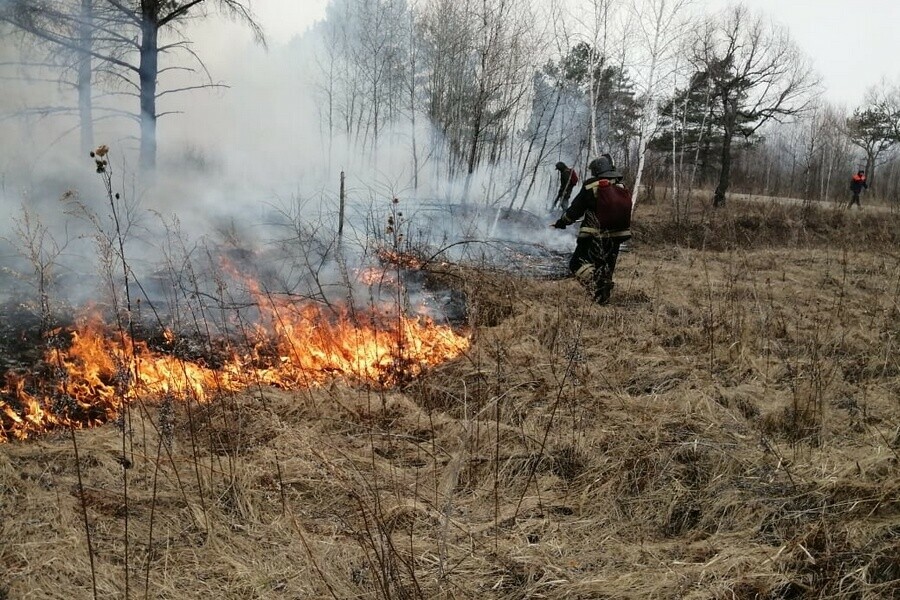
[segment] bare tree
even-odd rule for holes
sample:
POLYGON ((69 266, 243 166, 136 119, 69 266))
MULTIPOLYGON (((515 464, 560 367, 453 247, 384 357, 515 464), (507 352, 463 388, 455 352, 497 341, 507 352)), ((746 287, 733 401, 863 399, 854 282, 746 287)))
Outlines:
POLYGON ((409 82, 407 72, 413 65, 411 44, 415 38, 409 30, 414 21, 406 0, 335 0, 328 5, 325 19, 319 27, 324 49, 319 61, 323 81, 319 84, 326 101, 329 137, 333 134, 337 122, 346 136, 370 151, 373 162, 377 162, 379 141, 387 125, 396 121, 402 108, 408 104, 407 95, 409 82))
POLYGON ((590 156, 595 157, 599 155, 597 118, 598 106, 596 74, 600 67, 600 62, 608 60, 607 47, 610 4, 608 0, 591 0, 592 18, 590 29, 593 39, 590 45, 590 60, 589 65, 590 89, 590 131, 589 135, 590 145, 590 156))
POLYGON ((609 43, 609 28, 612 17, 611 10, 616 11, 616 5, 608 0, 591 0, 583 5, 577 5, 577 12, 560 20, 563 38, 567 48, 583 47, 587 52, 585 73, 587 77, 588 131, 588 157, 585 162, 600 154, 600 123, 598 123, 598 114, 601 109, 601 99, 598 92, 600 85, 598 76, 608 64, 610 51, 609 43), (578 26, 572 30, 565 24, 569 19, 578 26))
POLYGON ((856 109, 846 122, 846 133, 851 143, 862 150, 865 156, 865 169, 869 186, 873 186, 876 170, 882 160, 900 140, 900 103, 897 92, 893 92, 883 85, 868 89, 864 105, 856 109))
MULTIPOLYGON (((91 51, 109 46, 110 36, 103 35, 97 40, 94 4, 95 0, 34 0, 28 3, 17 0, 0 5, 0 21, 12 25, 25 35, 19 46, 23 53, 22 60, 4 64, 25 69, 30 73, 23 78, 32 82, 35 78, 30 72, 37 70, 57 72, 56 81, 63 86, 76 89, 78 98, 77 113, 79 118, 80 146, 85 153, 94 147, 93 133, 94 115, 93 96, 94 62, 91 51), (46 36, 32 35, 37 31, 45 31, 77 42, 72 46, 64 46, 48 40, 46 36)), ((33 106, 27 112, 40 115, 65 114, 73 111, 67 106, 33 106)))
POLYGON ((676 55, 679 51, 681 42, 687 30, 687 22, 682 17, 692 0, 636 0, 631 7, 636 39, 639 41, 638 48, 643 50, 645 64, 643 69, 634 69, 638 74, 643 107, 638 128, 637 158, 638 162, 633 191, 633 211, 637 205, 638 195, 644 170, 649 139, 658 124, 658 103, 660 91, 671 78, 677 67, 676 55))
POLYGON ((419 54, 418 33, 416 25, 415 4, 408 10, 408 26, 406 32, 408 44, 407 64, 404 95, 409 102, 406 107, 410 122, 410 145, 412 164, 413 189, 417 191, 419 186, 419 180, 420 162, 418 150, 416 124, 416 115, 419 108, 419 87, 417 83, 419 72, 419 54))
POLYGON ((143 170, 151 171, 155 168, 157 151, 156 128, 158 118, 164 114, 158 111, 157 102, 161 96, 199 88, 214 86, 199 57, 190 49, 188 39, 182 35, 180 26, 190 20, 208 17, 215 9, 246 24, 260 42, 264 43, 264 36, 244 0, 187 0, 179 2, 168 0, 7 0, 0 12, 0 19, 52 45, 79 54, 84 64, 88 57, 103 64, 105 72, 122 83, 139 101, 139 111, 136 116, 140 126, 140 164, 143 170), (206 72, 207 81, 198 85, 158 90, 159 75, 168 71, 206 72), (160 66, 160 55, 181 50, 199 63, 199 68, 186 67, 182 64, 160 66), (160 41, 166 33, 173 41, 160 41))
POLYGON ((426 86, 428 114, 448 142, 452 161, 451 171, 465 170, 468 184, 475 169, 484 160, 494 162, 505 146, 518 109, 525 107, 533 73, 532 34, 533 21, 527 6, 510 0, 438 0, 427 7, 422 19, 424 48, 422 60, 428 79, 426 86))
POLYGON ((714 197, 714 206, 723 205, 731 182, 732 156, 732 141, 736 135, 750 136, 768 121, 784 121, 802 113, 810 103, 811 93, 818 83, 809 63, 793 43, 785 29, 765 21, 761 16, 753 15, 741 4, 710 20, 699 30, 694 45, 693 58, 698 69, 707 73, 712 82, 713 96, 721 106, 723 133, 719 178, 714 197))
POLYGON ((836 170, 844 165, 848 156, 850 143, 848 138, 843 131, 843 125, 846 120, 845 111, 826 104, 823 110, 819 135, 822 139, 820 146, 821 152, 819 182, 820 199, 824 201, 831 197, 832 178, 836 170))
POLYGON ((405 78, 404 72, 406 67, 405 26, 408 19, 406 2, 402 0, 378 0, 372 1, 356 2, 355 11, 357 25, 353 30, 354 43, 349 49, 363 79, 367 118, 364 122, 363 143, 372 148, 373 156, 377 161, 379 136, 383 127, 395 118, 397 105, 405 78))

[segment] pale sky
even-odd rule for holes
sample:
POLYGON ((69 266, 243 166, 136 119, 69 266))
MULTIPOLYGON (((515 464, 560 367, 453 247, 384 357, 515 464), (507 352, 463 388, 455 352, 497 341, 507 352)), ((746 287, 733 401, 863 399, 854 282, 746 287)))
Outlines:
POLYGON ((325 10, 328 0, 254 0, 251 5, 254 13, 263 27, 270 43, 284 43, 288 41, 295 35, 301 34, 314 22, 324 18, 325 10))
MULTIPOLYGON (((795 41, 812 59, 825 87, 825 97, 832 102, 852 106, 861 102, 866 89, 884 78, 900 83, 900 0, 743 0, 748 8, 761 11, 788 28, 795 41)), ((272 44, 286 43, 293 36, 301 33, 315 21, 323 18, 328 0, 256 0, 252 5, 272 44)), ((731 5, 731 0, 696 0, 699 6, 706 6, 711 12, 731 5)), ((577 0, 571 3, 577 7, 577 0)))
MULTIPOLYGON (((743 0, 748 8, 761 11, 788 28, 794 40, 803 51, 812 58, 815 68, 822 77, 826 97, 829 101, 847 105, 851 108, 862 101, 866 89, 884 78, 900 83, 900 36, 897 29, 900 25, 900 0, 743 0)), ((706 0, 707 6, 714 10, 726 7, 731 3, 726 0, 706 0)))

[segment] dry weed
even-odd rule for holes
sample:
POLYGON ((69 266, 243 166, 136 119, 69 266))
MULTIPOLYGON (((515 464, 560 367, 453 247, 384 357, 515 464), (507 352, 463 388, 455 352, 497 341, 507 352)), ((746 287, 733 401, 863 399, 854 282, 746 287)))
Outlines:
MULTIPOLYGON (((900 373, 896 220, 827 212, 805 217, 792 208, 762 207, 743 213, 734 207, 676 232, 661 215, 646 215, 635 252, 621 258, 614 300, 605 308, 592 305, 573 281, 530 281, 494 273, 484 281, 443 273, 462 282, 472 308, 473 348, 464 357, 431 370, 402 389, 379 391, 336 383, 299 396, 275 390, 229 397, 209 406, 173 407, 170 433, 160 426, 160 406, 135 411, 125 433, 133 448, 127 503, 132 597, 166 598, 640 598, 743 599, 747 598, 900 598, 900 458, 898 452, 900 373)), ((0 447, 0 597, 90 598, 90 576, 70 441, 63 435, 0 447)), ((77 434, 101 597, 122 597, 124 586, 121 433, 110 425, 77 434)))

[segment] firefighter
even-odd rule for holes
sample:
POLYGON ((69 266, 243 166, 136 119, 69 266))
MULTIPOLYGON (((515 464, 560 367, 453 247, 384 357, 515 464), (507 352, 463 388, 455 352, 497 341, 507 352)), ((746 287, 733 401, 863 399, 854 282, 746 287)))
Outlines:
POLYGON ((852 197, 848 206, 850 209, 855 203, 861 210, 860 195, 863 189, 867 189, 866 175, 864 170, 859 170, 851 179, 850 189, 852 193, 852 197))
POLYGON ((569 268, 579 282, 592 293, 595 303, 604 304, 608 302, 614 286, 613 276, 621 244, 631 238, 630 226, 632 207, 631 192, 621 183, 622 174, 617 171, 609 154, 605 154, 591 162, 588 166, 592 177, 585 181, 584 185, 562 217, 551 226, 562 230, 583 218, 577 237, 576 247, 570 260, 569 268))
POLYGON ((559 172, 560 184, 558 193, 551 206, 551 210, 555 209, 557 205, 564 211, 568 208, 571 195, 573 190, 579 179, 577 173, 574 168, 570 168, 563 162, 557 162, 554 168, 559 172))

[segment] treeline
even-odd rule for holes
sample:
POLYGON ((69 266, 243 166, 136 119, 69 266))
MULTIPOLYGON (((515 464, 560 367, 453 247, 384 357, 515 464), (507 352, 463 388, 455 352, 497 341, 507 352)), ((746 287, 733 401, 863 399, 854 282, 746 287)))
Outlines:
MULTIPOLYGON (((869 89, 862 104, 852 111, 817 99, 812 99, 803 111, 787 122, 774 122, 759 130, 741 136, 734 150, 735 167, 733 177, 734 187, 742 192, 766 196, 788 197, 812 201, 849 201, 849 178, 859 170, 867 174, 869 197, 894 202, 900 192, 900 158, 894 151, 900 141, 900 87, 882 83, 869 89)), ((722 126, 713 107, 708 107, 696 89, 687 86, 661 108, 661 132, 653 139, 655 181, 672 182, 674 164, 677 182, 686 169, 690 172, 683 185, 704 188, 715 187, 719 173, 722 126)))
MULTIPOLYGON (((553 165, 561 160, 581 170, 599 152, 610 152, 636 189, 654 193, 664 188, 678 213, 692 189, 713 190, 715 205, 724 202, 729 190, 821 200, 843 197, 852 171, 866 169, 873 194, 892 198, 900 182, 892 152, 900 137, 900 93, 885 86, 872 91, 861 106, 851 111, 827 105, 808 57, 799 51, 785 28, 739 4, 714 14, 702 14, 690 0, 549 0, 331 0, 325 18, 304 35, 315 56, 320 132, 327 153, 351 151, 377 170, 385 149, 408 156, 409 187, 419 191, 423 178, 461 181, 463 197, 512 207, 541 204, 553 176, 553 165), (475 195, 473 180, 483 185, 475 195)), ((174 110, 159 110, 159 97, 214 84, 190 42, 190 20, 220 11, 240 19, 263 39, 247 3, 236 0, 5 0, 0 6, 0 23, 18 34, 34 65, 55 70, 78 91, 78 103, 66 113, 79 116, 84 147, 92 146, 90 123, 122 115, 97 109, 96 97, 112 93, 137 99, 127 116, 139 123, 141 165, 151 170, 156 161, 156 119, 174 110), (199 77, 184 84, 185 72, 199 77)))
POLYGON ((661 178, 667 154, 680 173, 692 172, 688 186, 707 183, 715 187, 715 203, 722 203, 740 166, 734 162, 746 144, 761 138, 767 124, 792 120, 809 110, 817 82, 808 62, 781 27, 739 5, 716 15, 698 15, 687 0, 636 0, 632 2, 536 3, 512 0, 435 0, 412 5, 404 0, 332 0, 327 17, 318 30, 322 40, 322 107, 329 140, 339 133, 353 138, 375 157, 386 125, 408 119, 410 159, 417 174, 427 161, 436 161, 449 177, 465 175, 467 193, 473 172, 503 166, 507 187, 487 194, 495 202, 526 205, 539 175, 560 159, 581 169, 601 151, 610 152, 639 189, 648 163, 652 177, 661 178), (416 118, 426 118, 436 134, 429 140, 417 140, 416 118))

